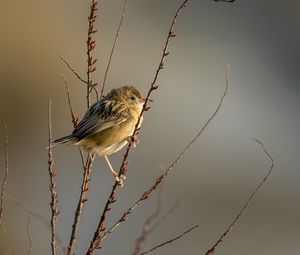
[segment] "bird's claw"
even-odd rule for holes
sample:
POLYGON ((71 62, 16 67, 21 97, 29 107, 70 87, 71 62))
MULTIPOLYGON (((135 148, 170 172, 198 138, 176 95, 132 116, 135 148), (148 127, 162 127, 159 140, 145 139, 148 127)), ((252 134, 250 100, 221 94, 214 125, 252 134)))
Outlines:
POLYGON ((138 135, 132 135, 134 136, 129 136, 126 140, 133 145, 133 147, 134 149, 139 142, 139 140, 137 136, 138 135))
POLYGON ((118 185, 122 187, 124 186, 123 180, 127 179, 126 178, 126 176, 124 175, 119 176, 121 177, 117 176, 116 175, 115 179, 118 185))

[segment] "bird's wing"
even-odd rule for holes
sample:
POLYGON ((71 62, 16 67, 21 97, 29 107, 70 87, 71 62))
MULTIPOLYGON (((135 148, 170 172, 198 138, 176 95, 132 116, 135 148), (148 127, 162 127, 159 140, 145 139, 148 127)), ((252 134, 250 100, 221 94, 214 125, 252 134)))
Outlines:
POLYGON ((125 111, 114 111, 113 107, 113 103, 111 100, 107 100, 103 99, 105 100, 98 101, 92 105, 79 123, 74 130, 73 133, 77 138, 82 139, 86 137, 99 132, 105 129, 112 127, 121 123, 127 120, 128 116, 125 111))

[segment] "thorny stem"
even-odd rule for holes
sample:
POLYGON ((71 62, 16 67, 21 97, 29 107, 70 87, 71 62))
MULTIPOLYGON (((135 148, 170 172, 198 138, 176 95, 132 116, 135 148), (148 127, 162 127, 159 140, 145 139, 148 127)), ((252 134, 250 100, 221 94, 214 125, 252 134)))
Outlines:
POLYGON ((79 199, 75 213, 74 220, 72 227, 72 231, 67 251, 67 255, 71 255, 74 249, 76 241, 76 237, 80 220, 80 216, 81 216, 84 203, 87 201, 87 193, 89 190, 89 184, 92 167, 92 164, 94 160, 95 156, 95 154, 89 154, 87 158, 86 163, 84 166, 83 180, 82 181, 80 195, 79 199))
MULTIPOLYGON (((153 80, 151 84, 144 103, 142 110, 137 122, 132 136, 134 137, 137 133, 140 121, 142 116, 145 111, 149 110, 148 104, 151 93, 159 87, 156 84, 156 82, 161 69, 162 71, 165 58, 169 55, 168 48, 170 39, 176 36, 173 30, 178 16, 180 12, 185 6, 188 0, 184 0, 177 10, 173 18, 167 37, 163 50, 161 58, 153 80)), ((115 197, 115 193, 118 186, 117 180, 113 186, 110 194, 105 205, 98 224, 97 229, 94 234, 94 236, 91 242, 88 250, 86 254, 88 255, 92 254, 95 249, 99 248, 102 239, 101 234, 105 229, 104 224, 106 216, 109 211, 112 204, 116 201, 115 197)), ((118 176, 125 175, 127 170, 128 160, 129 153, 132 147, 132 143, 129 144, 123 158, 118 176)))
POLYGON ((49 142, 48 151, 48 169, 50 180, 50 187, 49 185, 51 196, 51 200, 50 204, 51 212, 51 218, 50 222, 51 228, 51 247, 52 255, 56 255, 57 254, 56 247, 56 225, 57 217, 59 213, 59 211, 57 208, 58 199, 58 195, 55 189, 56 189, 55 177, 57 173, 53 169, 53 162, 51 146, 52 136, 51 114, 51 99, 49 100, 48 117, 48 144, 49 142))
POLYGON ((155 250, 164 246, 177 240, 194 230, 194 229, 199 227, 199 225, 196 225, 187 230, 183 233, 176 237, 162 243, 146 251, 139 254, 137 255, 145 255, 150 253, 155 250))
POLYGON ((108 235, 125 221, 127 220, 129 216, 144 200, 148 199, 152 192, 156 190, 162 183, 165 178, 167 177, 170 172, 180 160, 185 153, 196 141, 205 130, 215 117, 216 115, 219 111, 223 103, 224 99, 227 94, 228 88, 228 74, 229 70, 227 66, 226 75, 226 79, 225 77, 226 84, 224 92, 215 111, 214 112, 211 116, 205 123, 200 130, 194 137, 184 148, 179 154, 175 160, 170 164, 156 180, 154 184, 146 191, 142 194, 138 200, 125 212, 123 214, 121 218, 117 221, 102 235, 101 240, 105 239, 108 235))
POLYGON ((5 152, 5 172, 2 186, 1 193, 0 210, 0 227, 1 229, 3 215, 3 211, 4 205, 3 207, 4 202, 4 198, 6 189, 6 185, 8 176, 8 133, 6 124, 4 124, 4 129, 5 143, 4 148, 5 152))
POLYGON ((97 7, 98 2, 96 0, 92 0, 92 2, 90 8, 90 14, 88 18, 88 35, 86 43, 87 45, 87 72, 86 70, 87 76, 87 97, 86 95, 87 103, 87 108, 91 107, 90 106, 90 94, 92 90, 92 89, 96 92, 97 100, 98 98, 98 94, 96 89, 95 86, 97 86, 97 83, 93 83, 92 78, 92 73, 96 70, 96 66, 95 65, 97 61, 97 59, 93 59, 92 52, 95 48, 96 46, 96 42, 94 38, 93 39, 93 34, 97 32, 97 29, 94 28, 94 24, 96 20, 97 17, 96 12, 98 10, 97 7))
POLYGON ((246 209, 258 191, 264 184, 268 178, 272 171, 274 167, 274 160, 270 153, 267 150, 264 144, 260 140, 256 139, 254 139, 262 148, 264 152, 271 162, 270 168, 264 177, 260 182, 258 185, 244 204, 242 208, 234 219, 225 231, 220 237, 214 245, 204 254, 209 255, 213 255, 216 248, 223 240, 227 234, 231 231, 234 226, 238 221, 243 214, 246 209))
POLYGON ((109 59, 105 72, 102 86, 100 96, 101 99, 104 95, 104 91, 106 83, 107 77, 111 62, 116 45, 120 30, 122 26, 124 18, 125 18, 126 11, 128 0, 125 0, 124 3, 122 14, 117 30, 114 40, 112 48, 110 54, 109 59))

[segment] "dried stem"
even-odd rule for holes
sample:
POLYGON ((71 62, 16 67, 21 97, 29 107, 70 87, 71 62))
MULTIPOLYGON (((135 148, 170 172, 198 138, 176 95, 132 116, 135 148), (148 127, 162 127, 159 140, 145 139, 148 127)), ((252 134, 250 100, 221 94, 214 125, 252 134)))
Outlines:
POLYGON ((93 39, 93 34, 97 32, 97 29, 94 28, 94 24, 96 20, 97 17, 96 12, 98 10, 97 7, 98 2, 96 0, 92 0, 90 7, 90 14, 88 18, 88 35, 86 43, 87 45, 87 72, 86 70, 87 78, 87 97, 86 95, 87 101, 87 108, 89 108, 90 104, 90 94, 92 90, 92 88, 95 92, 98 100, 98 93, 95 87, 99 84, 97 83, 93 83, 92 78, 92 73, 96 70, 96 66, 97 58, 93 59, 92 52, 95 48, 96 46, 96 42, 94 38, 93 39))
MULTIPOLYGON (((64 81, 66 88, 67 94, 67 98, 70 111, 71 118, 73 125, 74 129, 76 127, 78 122, 78 118, 75 114, 73 110, 71 97, 70 90, 68 83, 68 82, 65 77, 66 76, 61 75, 64 81)), ((79 146, 79 151, 83 167, 84 167, 85 161, 82 149, 79 146)))
POLYGON ((142 233, 141 234, 137 239, 135 243, 135 246, 133 250, 132 255, 138 255, 140 252, 142 243, 144 243, 149 235, 159 226, 172 212, 174 212, 178 205, 179 201, 179 199, 177 199, 173 206, 164 214, 157 220, 156 219, 160 211, 160 209, 159 202, 156 211, 156 212, 147 219, 143 227, 142 233), (153 223, 153 224, 151 223, 155 220, 157 221, 153 223))
MULTIPOLYGON (((155 90, 159 87, 156 84, 160 71, 164 68, 163 66, 165 58, 169 55, 168 48, 170 39, 176 36, 173 30, 178 16, 180 12, 185 6, 188 0, 184 0, 177 10, 173 18, 167 37, 163 50, 161 58, 153 80, 151 84, 148 92, 140 115, 134 129, 133 136, 137 135, 139 125, 142 116, 145 111, 149 110, 150 106, 149 108, 147 105, 150 99, 150 96, 154 90, 155 90)), ((117 180, 113 186, 111 192, 103 210, 99 221, 97 229, 94 234, 94 236, 91 242, 88 250, 86 254, 92 254, 95 249, 100 248, 100 243, 102 239, 101 234, 105 229, 104 224, 107 214, 111 208, 111 205, 116 201, 115 197, 115 193, 118 186, 117 180)), ((129 153, 132 147, 132 143, 129 144, 123 158, 118 175, 118 176, 125 175, 127 170, 129 153)))
POLYGON ((260 140, 256 139, 254 139, 262 148, 264 152, 267 156, 271 162, 270 168, 264 177, 255 189, 247 200, 238 214, 234 219, 232 222, 225 231, 220 237, 214 245, 204 254, 209 255, 215 254, 214 253, 214 252, 216 248, 223 240, 227 234, 231 231, 234 226, 238 221, 243 214, 246 209, 258 191, 264 184, 268 178, 272 171, 274 167, 274 160, 273 158, 267 150, 264 144, 260 140))
POLYGON ((87 81, 83 79, 79 73, 73 68, 61 54, 59 54, 59 57, 67 66, 79 80, 86 84, 87 84, 87 81))
POLYGON ((53 160, 51 147, 52 135, 51 114, 51 99, 49 100, 48 117, 48 144, 49 142, 48 151, 48 169, 50 180, 50 187, 49 185, 51 196, 51 200, 50 204, 51 212, 51 218, 50 222, 51 228, 51 247, 52 255, 56 255, 57 254, 56 247, 56 225, 57 217, 59 213, 59 211, 57 207, 58 199, 58 195, 56 191, 56 187, 55 178, 57 172, 53 170, 53 160))
POLYGON ((32 251, 32 241, 31 234, 29 229, 31 217, 31 213, 30 215, 29 213, 26 226, 27 237, 28 235, 29 244, 28 255, 30 255, 32 251))
POLYGON ((76 237, 80 220, 80 216, 81 216, 84 203, 87 201, 87 193, 89 190, 89 184, 92 167, 92 164, 94 160, 95 156, 95 154, 89 154, 87 158, 86 163, 84 167, 83 178, 81 186, 80 196, 79 199, 75 213, 74 220, 72 227, 72 231, 68 247, 67 254, 71 255, 74 249, 76 241, 76 237))
MULTIPOLYGON (((13 203, 18 206, 29 214, 36 219, 45 225, 50 231, 51 233, 51 226, 49 223, 48 219, 45 218, 41 215, 35 211, 32 210, 29 206, 25 204, 21 201, 7 195, 6 194, 5 199, 13 203)), ((66 246, 58 234, 57 232, 56 235, 56 241, 58 246, 60 247, 63 254, 66 254, 67 248, 66 250, 66 246)))
POLYGON ((117 30, 114 40, 112 48, 110 54, 109 59, 105 72, 103 81, 101 90, 100 97, 103 97, 104 95, 104 91, 106 83, 107 77, 111 62, 116 45, 120 30, 122 26, 124 18, 125 18, 126 11, 128 0, 125 0, 124 3, 122 14, 117 30))
POLYGON ((5 172, 4 176, 3 181, 1 192, 0 210, 0 228, 1 228, 3 216, 4 200, 5 193, 6 189, 6 185, 8 176, 8 133, 6 124, 4 124, 4 128, 5 144, 4 148, 5 152, 5 172))
POLYGON ((146 251, 139 254, 139 255, 143 255, 148 254, 155 250, 164 246, 177 240, 194 230, 194 229, 199 227, 199 225, 196 225, 192 227, 183 233, 178 236, 174 238, 164 242, 146 251))
POLYGON ((194 137, 184 148, 179 154, 176 158, 163 172, 156 180, 154 184, 146 191, 142 194, 138 200, 125 212, 123 213, 122 217, 111 226, 108 231, 105 232, 100 239, 101 240, 105 239, 108 235, 125 221, 127 220, 129 216, 144 200, 148 199, 152 192, 156 190, 162 183, 165 178, 167 177, 170 172, 180 160, 185 153, 196 141, 199 137, 205 130, 214 118, 219 111, 223 103, 224 99, 227 94, 228 88, 228 74, 229 70, 227 66, 225 81, 227 83, 226 84, 224 92, 222 96, 216 109, 209 119, 208 119, 200 130, 194 137))

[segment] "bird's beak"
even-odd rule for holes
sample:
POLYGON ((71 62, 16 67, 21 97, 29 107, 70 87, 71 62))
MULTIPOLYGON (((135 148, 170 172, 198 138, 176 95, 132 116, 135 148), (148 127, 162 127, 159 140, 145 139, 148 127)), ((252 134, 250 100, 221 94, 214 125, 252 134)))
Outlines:
MULTIPOLYGON (((153 102, 155 101, 149 98, 148 99, 149 102, 153 102)), ((143 98, 143 102, 145 102, 146 98, 143 98)))

